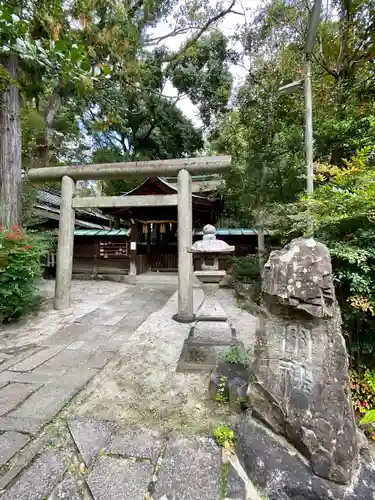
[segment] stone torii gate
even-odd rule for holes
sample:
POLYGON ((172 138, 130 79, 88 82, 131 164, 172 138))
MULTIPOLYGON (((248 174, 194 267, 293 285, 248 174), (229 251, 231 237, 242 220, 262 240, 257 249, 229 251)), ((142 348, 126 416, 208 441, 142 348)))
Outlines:
POLYGON ((34 183, 49 181, 61 181, 61 200, 56 267, 55 297, 54 302, 55 309, 64 309, 70 307, 71 295, 71 282, 72 278, 75 213, 75 208, 92 208, 148 206, 177 206, 178 212, 178 311, 174 319, 181 322, 190 322, 194 320, 193 305, 193 288, 192 284, 193 274, 192 254, 187 251, 192 246, 192 232, 193 228, 192 205, 191 175, 204 174, 222 171, 231 168, 231 156, 218 156, 162 160, 53 167, 31 169, 28 174, 28 179, 34 183), (109 196, 89 197, 75 197, 75 185, 77 180, 119 179, 134 175, 145 176, 157 176, 162 175, 171 176, 178 175, 178 195, 109 196))

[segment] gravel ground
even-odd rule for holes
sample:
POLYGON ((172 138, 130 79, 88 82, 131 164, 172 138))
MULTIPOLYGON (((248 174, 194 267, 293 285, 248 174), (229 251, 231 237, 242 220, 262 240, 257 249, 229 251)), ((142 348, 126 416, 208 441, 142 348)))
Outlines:
MULTIPOLYGON (((208 373, 177 373, 176 368, 184 342, 188 335, 190 326, 173 322, 172 317, 177 308, 177 292, 161 310, 151 315, 133 334, 121 349, 117 363, 106 367, 95 380, 85 397, 75 409, 82 416, 92 416, 106 420, 115 420, 127 425, 144 425, 160 431, 179 431, 191 433, 207 433, 220 422, 230 420, 231 414, 227 405, 220 405, 208 399, 208 373)), ((255 334, 256 318, 237 307, 233 292, 229 290, 220 290, 220 301, 236 327, 238 336, 246 345, 250 345, 255 334)), ((194 290, 196 307, 202 301, 202 290, 194 290)))

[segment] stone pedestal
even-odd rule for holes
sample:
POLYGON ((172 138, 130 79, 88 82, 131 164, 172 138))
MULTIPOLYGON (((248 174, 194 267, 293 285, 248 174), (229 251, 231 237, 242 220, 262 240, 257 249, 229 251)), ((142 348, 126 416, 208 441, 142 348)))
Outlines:
MULTIPOLYGON (((227 321, 227 316, 221 305, 217 299, 216 295, 219 287, 219 283, 204 283, 203 281, 202 286, 204 293, 204 300, 197 312, 196 317, 196 322, 203 321, 223 321, 223 322, 227 321)), ((196 277, 201 280, 202 276, 199 275, 199 271, 195 273, 196 277)), ((223 271, 219 278, 225 277, 225 271, 223 271)))

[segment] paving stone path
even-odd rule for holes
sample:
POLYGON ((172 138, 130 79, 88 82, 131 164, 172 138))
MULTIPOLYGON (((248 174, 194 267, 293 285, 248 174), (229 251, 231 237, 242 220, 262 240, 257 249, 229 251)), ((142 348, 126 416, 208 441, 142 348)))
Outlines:
POLYGON ((50 437, 48 429, 54 425, 58 430, 61 411, 116 354, 121 347, 150 314, 160 309, 177 289, 172 283, 157 286, 141 285, 131 287, 40 342, 14 348, 0 349, 0 498, 6 500, 216 500, 225 498, 244 499, 243 490, 221 462, 221 451, 211 438, 178 435, 173 433, 161 434, 146 428, 123 427, 117 423, 90 418, 70 418, 62 423, 61 435, 50 437), (223 473, 227 486, 223 489, 223 473))
MULTIPOLYGON (((5 492, 1 498, 8 500, 34 500, 38 499, 59 500, 79 500, 83 499, 106 500, 217 500, 224 499, 222 483, 223 468, 220 450, 212 439, 201 437, 187 437, 175 435, 163 436, 148 429, 137 429, 123 428, 112 423, 89 419, 75 419, 69 423, 69 430, 84 462, 67 461, 62 450, 48 449, 35 458, 33 462, 5 492)), ((232 481, 229 477, 227 495, 232 491, 238 496, 225 498, 244 499, 244 489, 239 487, 240 483, 232 472, 232 481)))

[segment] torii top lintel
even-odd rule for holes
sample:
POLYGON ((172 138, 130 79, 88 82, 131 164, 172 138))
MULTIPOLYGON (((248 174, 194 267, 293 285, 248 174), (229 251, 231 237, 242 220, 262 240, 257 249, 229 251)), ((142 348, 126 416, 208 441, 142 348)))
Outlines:
POLYGON ((161 160, 129 162, 79 165, 39 168, 31 169, 28 173, 28 179, 33 182, 43 182, 49 180, 61 180, 65 175, 75 180, 119 179, 134 175, 147 176, 158 176, 160 175, 173 176, 177 175, 180 170, 185 169, 193 175, 219 172, 230 168, 231 164, 231 156, 213 156, 209 157, 201 157, 161 160))

